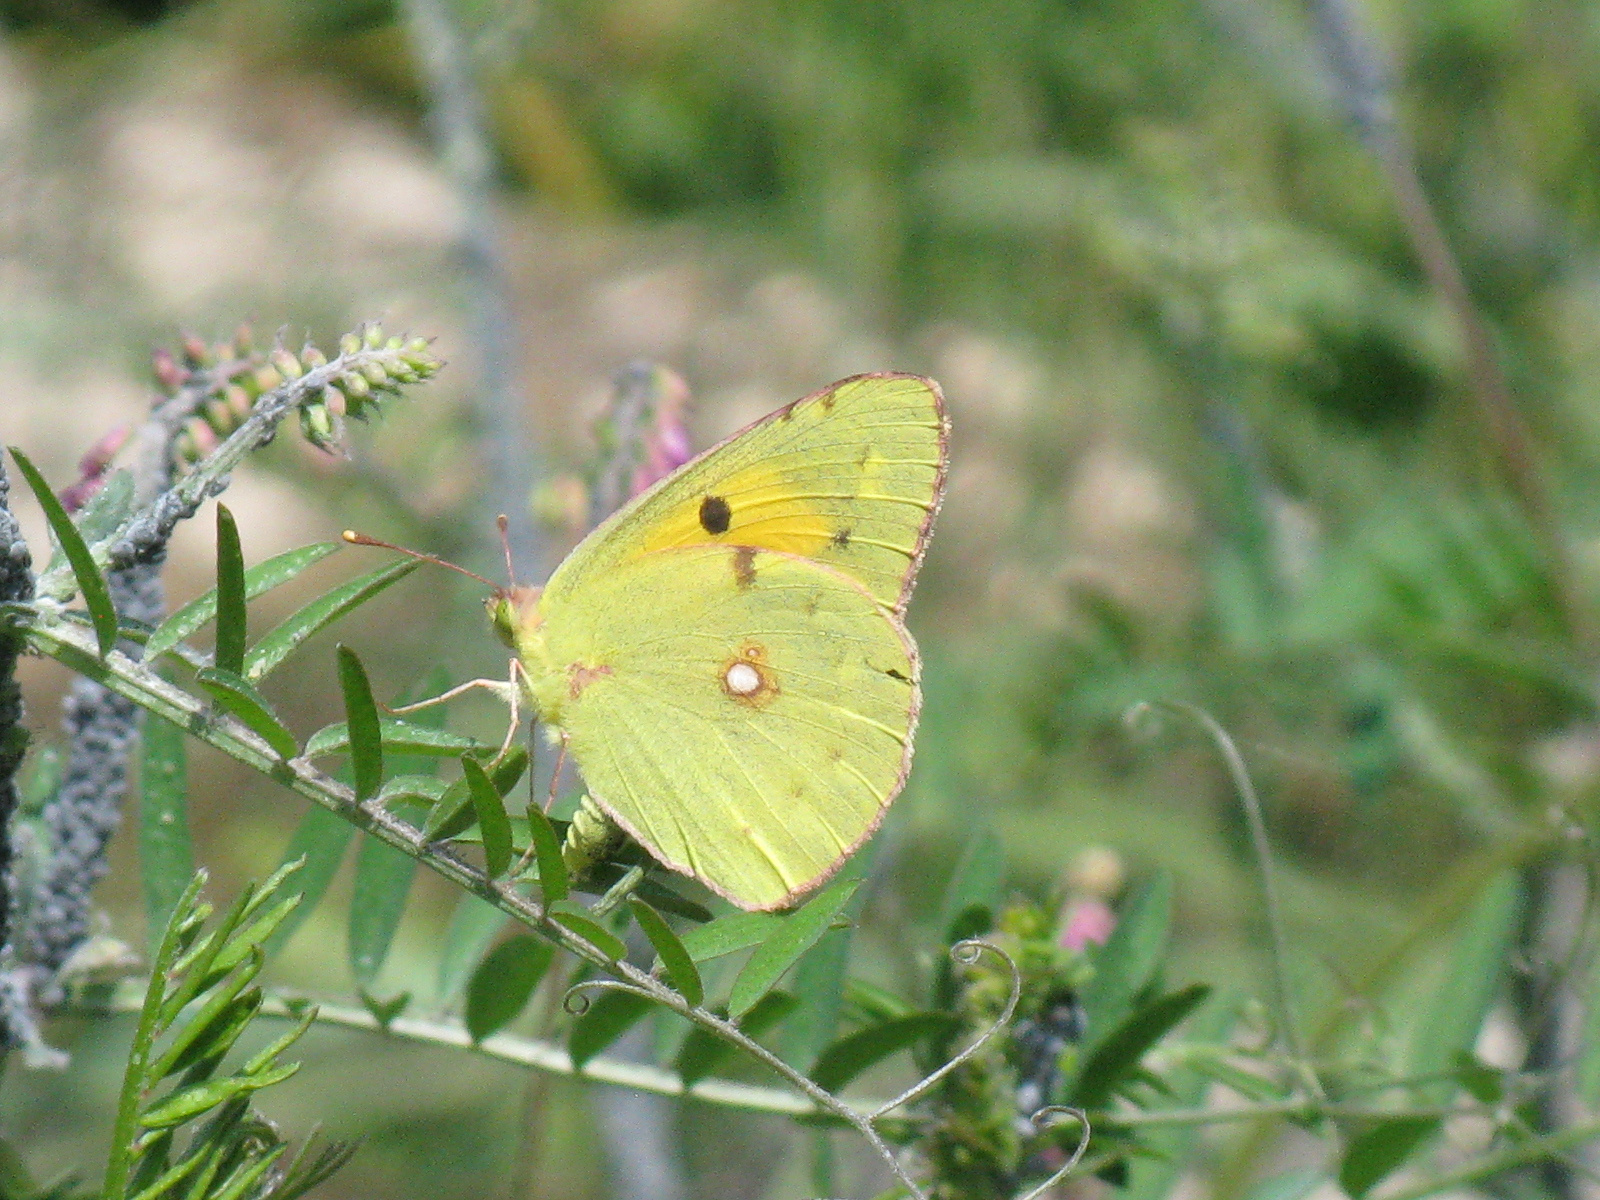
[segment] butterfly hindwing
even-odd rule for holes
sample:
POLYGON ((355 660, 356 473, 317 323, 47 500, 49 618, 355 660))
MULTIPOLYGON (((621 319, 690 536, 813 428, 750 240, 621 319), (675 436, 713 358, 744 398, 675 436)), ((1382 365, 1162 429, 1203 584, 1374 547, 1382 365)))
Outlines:
POLYGON ((591 796, 652 855, 748 909, 780 908, 822 881, 872 832, 906 777, 919 699, 916 648, 894 614, 845 573, 805 558, 760 548, 702 545, 646 552, 591 578, 567 601, 547 593, 544 633, 552 673, 545 678, 540 707, 568 736, 591 796))
POLYGON ((863 584, 875 598, 898 613, 903 612, 944 485, 947 430, 940 391, 933 381, 903 373, 854 376, 787 406, 712 448, 629 503, 596 529, 563 563, 547 586, 554 595, 574 591, 595 575, 646 553, 692 544, 743 545, 793 554, 837 568, 863 584))

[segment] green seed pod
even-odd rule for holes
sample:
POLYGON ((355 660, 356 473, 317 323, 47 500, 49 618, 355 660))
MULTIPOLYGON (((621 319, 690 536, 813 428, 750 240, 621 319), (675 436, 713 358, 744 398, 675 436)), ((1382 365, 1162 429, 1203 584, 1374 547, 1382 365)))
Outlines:
POLYGON ((281 384, 284 380, 272 366, 261 366, 250 377, 258 395, 271 390, 281 384))
POLYGON ((363 341, 365 346, 370 349, 377 349, 383 344, 384 336, 381 325, 375 323, 366 327, 363 334, 363 341))
POLYGON ((300 358, 307 370, 312 370, 325 365, 328 361, 325 355, 315 345, 308 342, 303 348, 300 354, 300 358))
POLYGON ((371 393, 371 388, 366 378, 358 372, 351 371, 341 376, 338 381, 340 389, 351 401, 367 398, 371 393))
POLYGON ((356 333, 348 333, 341 337, 339 347, 341 355, 351 355, 357 353, 362 347, 361 339, 356 333))

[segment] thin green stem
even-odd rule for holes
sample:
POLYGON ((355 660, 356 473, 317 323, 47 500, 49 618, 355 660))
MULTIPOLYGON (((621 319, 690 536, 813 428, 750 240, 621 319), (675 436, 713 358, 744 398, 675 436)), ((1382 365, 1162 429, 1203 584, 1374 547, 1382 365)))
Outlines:
POLYGON ((163 1006, 168 973, 180 950, 180 928, 206 880, 206 872, 199 871, 175 906, 156 956, 139 1010, 139 1018, 129 1053, 112 1134, 110 1154, 102 1190, 102 1200, 121 1200, 126 1190, 133 1159, 133 1143, 137 1133, 139 1106, 144 1097, 148 1062, 159 1031, 159 1016, 163 1006))
POLYGON ((1247 819, 1261 880, 1265 913, 1272 945, 1271 961, 1276 1005, 1285 1043, 1295 1068, 1308 1090, 1320 1099, 1325 1093, 1307 1054, 1298 1027, 1287 966, 1288 949, 1273 866, 1271 849, 1260 801, 1247 766, 1230 735, 1216 719, 1200 707, 1181 701, 1156 701, 1146 706, 1153 709, 1165 709, 1190 719, 1206 733, 1222 756, 1247 819))

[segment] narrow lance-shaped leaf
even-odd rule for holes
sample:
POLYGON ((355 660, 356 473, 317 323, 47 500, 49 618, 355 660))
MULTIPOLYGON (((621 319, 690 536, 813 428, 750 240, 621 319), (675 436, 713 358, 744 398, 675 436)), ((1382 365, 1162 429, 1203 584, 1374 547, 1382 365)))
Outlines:
POLYGON ((1103 1039, 1084 1062, 1072 1093, 1071 1104, 1091 1111, 1103 1107, 1115 1092, 1134 1072, 1144 1054, 1173 1028, 1209 997, 1211 988, 1203 984, 1195 984, 1163 996, 1133 1011, 1103 1039))
POLYGON ((563 909, 558 909, 549 913, 550 919, 590 943, 611 961, 619 961, 626 957, 626 947, 620 939, 589 917, 563 909))
POLYGON ((345 645, 336 648, 340 684, 346 710, 352 779, 357 802, 364 802, 376 795, 381 787, 383 778, 383 750, 377 706, 373 698, 367 674, 357 655, 345 645))
MULTIPOLYGON (((323 542, 284 552, 245 570, 245 600, 251 600, 295 578, 307 568, 340 548, 340 543, 323 542)), ((146 643, 145 661, 152 661, 213 620, 217 612, 218 596, 215 588, 171 613, 152 633, 146 643)))
POLYGON ((479 762, 468 755, 461 759, 463 771, 481 832, 487 873, 492 878, 498 878, 508 870, 511 862, 512 847, 510 823, 501 798, 492 781, 479 762))
MULTIPOLYGON (((1458 1054, 1470 1054, 1483 1022, 1500 987, 1523 907, 1524 895, 1516 874, 1508 870, 1492 878, 1470 913, 1448 959, 1448 971, 1427 1006, 1425 1019, 1418 1021, 1410 1062, 1412 1072, 1423 1077, 1449 1073, 1458 1054)), ((1457 1085, 1453 1079, 1426 1084, 1421 1091, 1434 1104, 1446 1104, 1457 1085)))
MULTIPOLYGON (((674 1062, 674 1069, 679 1075, 685 1087, 689 1087, 712 1073, 737 1053, 737 1048, 721 1038, 699 1027, 692 1028, 674 1062)), ((738 1023, 741 1030, 752 1038, 760 1037, 793 1012, 799 1003, 793 995, 779 991, 772 991, 763 996, 738 1023)))
MULTIPOLYGON (((393 717, 379 717, 379 731, 385 752, 444 757, 457 757, 464 753, 479 755, 492 754, 495 748, 472 737, 393 717)), ((304 753, 308 757, 345 753, 350 745, 348 722, 339 722, 317 731, 307 741, 304 753)))
POLYGON ((537 804, 530 804, 526 810, 530 839, 537 862, 541 892, 547 904, 564 899, 569 895, 569 880, 567 868, 562 856, 560 841, 548 817, 537 804))
POLYGON ((319 805, 310 805, 290 840, 283 857, 285 864, 304 859, 298 880, 303 901, 283 922, 264 945, 268 958, 285 944, 326 893, 342 861, 349 843, 355 832, 355 827, 338 815, 319 805))
POLYGON ((1135 995, 1150 981, 1164 955, 1170 926, 1172 883, 1170 874, 1163 870, 1154 875, 1123 908, 1110 937, 1093 957, 1095 973, 1082 997, 1087 1021, 1087 1046, 1093 1048, 1122 1021, 1135 995))
POLYGON ((117 618, 106 581, 83 539, 61 503, 32 462, 17 448, 11 447, 10 452, 41 507, 60 548, 67 558, 95 630, 100 656, 104 657, 114 648, 117 638, 117 618))
POLYGON ((363 836, 358 848, 348 925, 348 954, 353 979, 363 992, 370 991, 386 959, 404 912, 417 869, 417 861, 402 851, 371 836, 363 836))
POLYGON ((615 990, 605 990, 592 1000, 588 1008, 574 1021, 568 1041, 568 1050, 575 1070, 581 1071, 584 1065, 623 1035, 653 1007, 649 999, 637 994, 615 990))
POLYGON ((737 912, 723 916, 684 933, 681 940, 695 962, 705 962, 757 945, 766 940, 786 919, 776 914, 761 912, 737 912))
POLYGON ((1403 1117, 1377 1123, 1354 1138, 1347 1148, 1339 1169, 1339 1183, 1345 1194, 1357 1200, 1363 1197, 1385 1177, 1404 1163, 1439 1127, 1439 1119, 1430 1117, 1403 1117))
POLYGON ((245 569, 237 526, 229 508, 219 503, 216 512, 216 636, 214 656, 215 666, 236 675, 242 675, 247 632, 245 569))
POLYGON ((437 979, 437 998, 442 1005, 452 1004, 474 965, 482 958, 487 947, 509 918, 507 914, 476 895, 468 893, 460 897, 444 938, 437 979))
MULTIPOLYGON (((811 1067, 823 1049, 835 1039, 843 1006, 845 981, 856 922, 865 900, 865 893, 858 890, 842 910, 839 919, 799 960, 790 979, 790 986, 800 1003, 794 1018, 787 1022, 778 1049, 785 1061, 803 1070, 811 1067)), ((870 874, 883 843, 874 839, 855 860, 856 868, 865 875, 870 874)))
POLYGON ((519 1014, 553 960, 554 947, 546 941, 520 933, 498 944, 481 962, 468 983, 465 1011, 465 1024, 474 1042, 480 1042, 505 1026, 519 1014))
POLYGON ((913 1013, 861 1029, 834 1042, 821 1053, 810 1073, 811 1079, 826 1091, 837 1092, 861 1073, 889 1056, 909 1048, 926 1039, 951 1036, 959 1026, 958 1019, 947 1013, 913 1013))
MULTIPOLYGON (((452 838, 466 830, 474 823, 475 812, 465 776, 450 785, 429 813, 423 827, 424 836, 430 841, 452 838)), ((520 746, 514 747, 493 766, 487 770, 497 792, 502 798, 507 795, 521 777, 529 762, 528 752, 520 746)))
POLYGON ((195 873, 187 814, 186 756, 183 730, 154 714, 146 714, 143 731, 139 846, 141 874, 150 942, 154 951, 176 903, 195 873))
POLYGON ((729 999, 730 1014, 736 1021, 752 1008, 756 1002, 774 986, 797 960, 825 933, 859 886, 859 880, 843 880, 830 885, 800 909, 784 919, 778 929, 759 946, 736 978, 729 999))
POLYGON ((303 607, 261 638, 245 655, 244 676, 251 681, 259 681, 307 639, 412 571, 418 564, 415 560, 395 563, 345 583, 303 607))
POLYGON ((675 989, 693 1006, 700 1006, 704 997, 703 983, 694 962, 675 933, 661 915, 637 897, 630 897, 629 905, 636 920, 660 958, 664 968, 675 989))
POLYGON ((246 680, 230 672, 215 667, 203 668, 196 673, 196 682, 224 708, 265 741, 281 759, 293 758, 298 752, 298 745, 266 699, 246 680))

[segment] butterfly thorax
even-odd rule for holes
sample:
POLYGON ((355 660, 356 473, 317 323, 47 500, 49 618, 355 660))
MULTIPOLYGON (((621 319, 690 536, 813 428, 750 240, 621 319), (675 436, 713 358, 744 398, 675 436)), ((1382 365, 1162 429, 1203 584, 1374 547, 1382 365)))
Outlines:
POLYGON ((547 641, 545 620, 540 604, 543 594, 543 588, 515 585, 491 596, 485 601, 491 624, 497 636, 516 653, 522 667, 525 690, 542 720, 559 726, 561 701, 566 690, 566 673, 553 661, 547 641))

